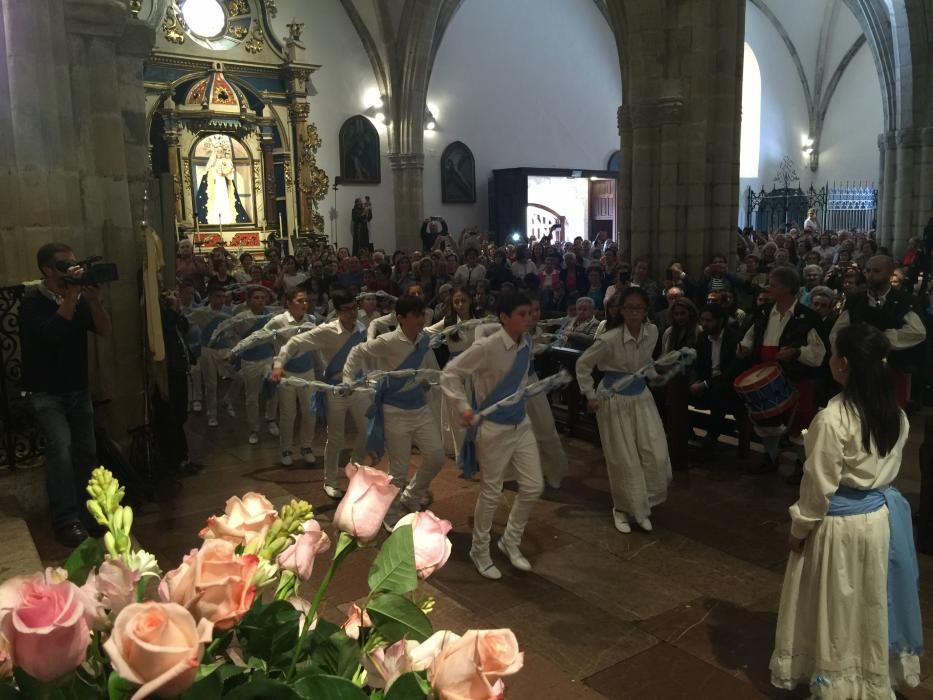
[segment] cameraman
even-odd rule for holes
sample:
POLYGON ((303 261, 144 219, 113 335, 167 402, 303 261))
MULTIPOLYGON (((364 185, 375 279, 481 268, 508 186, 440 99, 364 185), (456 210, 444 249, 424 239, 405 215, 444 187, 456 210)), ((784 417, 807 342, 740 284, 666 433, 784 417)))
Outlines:
POLYGON ((96 451, 93 407, 88 386, 88 360, 87 331, 106 337, 112 333, 111 319, 101 305, 98 287, 81 285, 84 268, 78 267, 72 249, 64 243, 48 243, 37 251, 37 264, 43 276, 42 283, 28 291, 20 303, 19 316, 22 356, 22 381, 47 442, 45 450, 45 469, 51 519, 58 539, 65 545, 76 546, 89 536, 82 520, 92 523, 83 505, 85 487, 96 462, 96 451))

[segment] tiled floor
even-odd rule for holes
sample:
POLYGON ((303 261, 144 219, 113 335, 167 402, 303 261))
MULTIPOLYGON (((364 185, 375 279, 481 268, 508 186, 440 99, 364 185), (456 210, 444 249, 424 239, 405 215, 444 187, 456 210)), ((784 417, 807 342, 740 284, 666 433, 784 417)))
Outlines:
MULTIPOLYGON (((512 627, 526 652, 525 669, 508 683, 510 699, 595 700, 599 698, 726 699, 803 697, 771 690, 767 670, 786 555, 787 509, 796 492, 779 478, 744 476, 745 463, 727 455, 720 463, 675 474, 668 501, 654 513, 655 532, 620 535, 612 528, 605 465, 598 447, 575 440, 567 440, 572 472, 561 491, 548 492, 537 508, 522 547, 536 568, 530 575, 514 572, 496 550, 494 556, 505 574, 500 582, 479 578, 467 556, 476 483, 461 480, 450 462, 433 485, 435 513, 452 521, 454 552, 449 564, 420 586, 423 593, 435 596, 434 628, 512 627)), ((198 542, 197 531, 209 514, 222 512, 226 497, 252 490, 264 492, 277 506, 296 496, 310 500, 321 523, 329 523, 335 506, 321 491, 322 470, 279 467, 277 443, 267 435, 258 447, 246 446, 244 428, 234 421, 210 432, 201 417, 189 421, 193 458, 207 466, 202 475, 184 480, 180 493, 168 502, 148 507, 137 517, 136 536, 169 567, 198 542)), ((327 607, 332 619, 343 614, 338 608, 367 594, 366 573, 375 551, 355 552, 335 579, 327 607)), ((922 438, 918 419, 902 473, 901 488, 910 495, 919 491, 917 451, 922 438)), ((933 557, 920 556, 927 639, 933 638, 933 557)), ((65 555, 38 521, 32 529, 44 561, 55 562, 65 555)), ((933 700, 933 663, 926 662, 924 687, 904 693, 905 698, 933 700)), ((502 531, 511 494, 506 492, 495 527, 502 531)))

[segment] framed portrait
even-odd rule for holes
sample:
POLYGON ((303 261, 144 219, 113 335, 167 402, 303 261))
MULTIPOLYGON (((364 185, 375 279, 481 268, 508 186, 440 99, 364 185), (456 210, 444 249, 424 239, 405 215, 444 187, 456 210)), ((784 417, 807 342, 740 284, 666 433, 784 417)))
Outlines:
POLYGON ((443 152, 441 159, 442 202, 446 204, 471 203, 476 203, 475 160, 470 148, 460 141, 455 141, 447 146, 443 152))
POLYGON ((366 116, 358 115, 346 120, 341 127, 339 134, 340 170, 341 184, 379 184, 381 180, 380 138, 377 129, 366 116))

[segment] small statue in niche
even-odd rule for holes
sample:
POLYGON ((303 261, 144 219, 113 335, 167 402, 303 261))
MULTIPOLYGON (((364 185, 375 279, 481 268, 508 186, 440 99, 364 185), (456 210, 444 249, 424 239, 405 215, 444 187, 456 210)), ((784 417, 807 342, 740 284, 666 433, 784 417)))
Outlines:
POLYGON ((370 241, 369 227, 369 223, 372 219, 371 199, 367 196, 364 198, 356 198, 351 216, 352 222, 352 239, 353 255, 357 257, 362 249, 366 249, 372 252, 373 247, 370 241))

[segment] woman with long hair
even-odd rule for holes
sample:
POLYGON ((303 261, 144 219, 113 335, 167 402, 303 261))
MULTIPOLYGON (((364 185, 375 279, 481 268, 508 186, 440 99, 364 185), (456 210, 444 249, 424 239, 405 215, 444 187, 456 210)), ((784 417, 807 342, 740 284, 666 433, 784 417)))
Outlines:
POLYGON ((415 281, 412 271, 412 264, 410 258, 406 255, 400 255, 397 259, 392 271, 390 279, 402 289, 408 284, 415 281))
POLYGON ((418 275, 415 281, 419 283, 424 293, 426 305, 431 307, 435 306, 437 299, 437 286, 434 271, 434 262, 429 256, 421 259, 417 265, 417 271, 418 275))
POLYGON ((807 455, 798 501, 790 508, 791 528, 788 544, 790 550, 778 616, 775 646, 770 665, 773 685, 787 690, 806 682, 814 698, 894 699, 893 687, 901 682, 914 687, 920 682, 919 655, 922 651, 922 631, 918 592, 918 575, 909 504, 892 484, 898 473, 909 429, 907 417, 896 405, 893 373, 885 361, 891 345, 882 332, 866 324, 854 324, 839 332, 830 362, 832 375, 843 388, 813 420, 804 439, 807 455))
POLYGON ((638 377, 623 385, 624 379, 648 363, 657 344, 658 332, 656 326, 646 321, 651 303, 647 293, 639 287, 629 287, 620 296, 622 315, 609 320, 607 328, 579 358, 576 367, 578 384, 588 400, 588 410, 596 412, 600 436, 606 460, 613 503, 613 523, 618 532, 631 533, 630 519, 634 519, 643 530, 652 531, 651 509, 666 500, 667 487, 671 480, 671 468, 664 431, 654 400, 644 380, 638 377), (605 373, 598 396, 592 375, 594 367, 605 373))
MULTIPOLYGON (((430 335, 438 334, 455 325, 472 320, 474 316, 473 307, 473 299, 467 287, 458 285, 454 287, 450 294, 449 309, 444 317, 436 323, 426 328, 425 332, 430 335)), ((444 444, 446 453, 456 458, 463 440, 465 432, 458 407, 442 393, 441 400, 441 420, 444 444)), ((446 344, 449 354, 445 361, 452 359, 471 346, 475 340, 476 325, 455 330, 448 335, 446 344)), ((471 387, 467 381, 467 390, 469 395, 471 387)))
MULTIPOLYGON (((681 372, 670 378, 658 392, 659 399, 661 406, 671 464, 674 470, 688 470, 688 443, 692 430, 689 413, 689 383, 685 374, 681 372)), ((694 303, 685 297, 676 297, 671 302, 669 312, 671 325, 664 331, 658 350, 662 354, 687 348, 696 349, 701 331, 699 324, 699 313, 694 303)))

